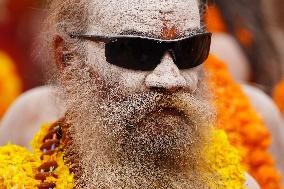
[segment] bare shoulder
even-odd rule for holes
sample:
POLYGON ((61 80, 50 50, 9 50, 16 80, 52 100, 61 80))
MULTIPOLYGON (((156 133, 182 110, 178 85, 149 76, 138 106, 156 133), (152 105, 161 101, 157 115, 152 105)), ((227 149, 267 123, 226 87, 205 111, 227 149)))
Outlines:
POLYGON ((251 101, 253 106, 257 109, 262 116, 267 122, 267 124, 271 124, 276 120, 282 119, 281 118, 281 114, 277 107, 271 98, 261 90, 253 86, 243 84, 242 87, 247 96, 249 97, 251 101))
POLYGON ((228 67, 229 70, 235 80, 239 82, 246 82, 249 80, 251 71, 249 63, 245 55, 237 42, 234 38, 234 37, 228 34, 220 33, 214 33, 212 38, 211 53, 212 53, 217 56, 220 60, 224 61, 228 67))
POLYGON ((253 177, 251 176, 247 173, 245 175, 246 180, 245 187, 248 189, 260 189, 260 187, 253 177))
POLYGON ((57 104, 53 92, 54 88, 47 86, 38 87, 24 93, 14 102, 10 108, 6 113, 3 118, 0 127, 0 145, 4 145, 8 142, 12 142, 12 143, 30 148, 29 143, 33 136, 39 129, 41 124, 48 122, 51 122, 58 119, 62 115, 63 111, 63 107, 58 103, 57 104))
POLYGON ((270 148, 270 150, 272 154, 276 161, 276 165, 281 174, 284 174, 284 162, 282 161, 284 154, 284 150, 280 150, 280 149, 284 149, 284 122, 280 112, 275 104, 271 98, 262 91, 259 89, 252 86, 246 85, 242 85, 242 87, 247 96, 249 97, 251 102, 253 106, 261 117, 262 117, 264 122, 271 134, 273 139, 270 148))

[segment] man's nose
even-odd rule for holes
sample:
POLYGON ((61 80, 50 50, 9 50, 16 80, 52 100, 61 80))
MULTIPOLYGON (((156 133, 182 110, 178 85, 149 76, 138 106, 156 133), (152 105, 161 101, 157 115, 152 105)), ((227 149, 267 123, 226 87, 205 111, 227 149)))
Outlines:
POLYGON ((186 79, 181 75, 180 71, 174 62, 169 52, 167 52, 162 59, 160 63, 150 74, 146 76, 145 83, 148 88, 159 88, 164 89, 168 91, 174 92, 186 86, 186 79))

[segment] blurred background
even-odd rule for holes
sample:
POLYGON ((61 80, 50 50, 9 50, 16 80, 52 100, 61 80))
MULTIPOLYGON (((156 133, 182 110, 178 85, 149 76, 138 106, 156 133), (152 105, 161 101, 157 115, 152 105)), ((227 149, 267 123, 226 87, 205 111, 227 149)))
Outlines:
POLYGON ((34 50, 32 45, 36 36, 38 35, 37 31, 38 31, 40 10, 36 7, 39 7, 39 0, 0 0, 0 51, 10 57, 13 63, 16 67, 17 72, 22 82, 22 90, 24 91, 36 86, 42 84, 42 74, 40 70, 38 65, 33 61, 32 52, 34 50))
POLYGON ((33 45, 35 39, 38 34, 38 29, 40 20, 39 18, 43 10, 39 10, 40 4, 39 0, 0 0, 0 118, 8 107, 19 94, 29 89, 43 84, 43 75, 39 65, 32 56, 34 52, 33 45))

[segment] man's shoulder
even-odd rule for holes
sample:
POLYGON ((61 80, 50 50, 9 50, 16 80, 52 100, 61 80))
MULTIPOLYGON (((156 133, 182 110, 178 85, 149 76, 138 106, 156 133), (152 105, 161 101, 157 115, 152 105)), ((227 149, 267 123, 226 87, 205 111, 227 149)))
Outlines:
POLYGON ((63 115, 65 111, 62 104, 58 100, 57 102, 54 93, 55 89, 49 86, 44 86, 32 89, 24 93, 16 99, 16 100, 7 111, 2 119, 0 126, 0 145, 4 145, 9 141, 13 143, 21 146, 25 146, 30 149, 29 142, 33 137, 34 135, 39 129, 40 124, 51 121, 59 119, 63 115), (27 106, 28 108, 29 111, 27 111, 27 106))

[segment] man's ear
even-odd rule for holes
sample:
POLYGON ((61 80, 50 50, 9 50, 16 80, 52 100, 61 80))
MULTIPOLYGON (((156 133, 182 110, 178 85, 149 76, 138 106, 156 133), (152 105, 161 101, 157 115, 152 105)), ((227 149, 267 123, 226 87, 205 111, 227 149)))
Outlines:
POLYGON ((63 69, 67 66, 66 61, 65 54, 64 52, 66 51, 65 42, 63 38, 59 36, 56 36, 53 42, 55 61, 56 65, 59 70, 59 71, 63 71, 63 69))

